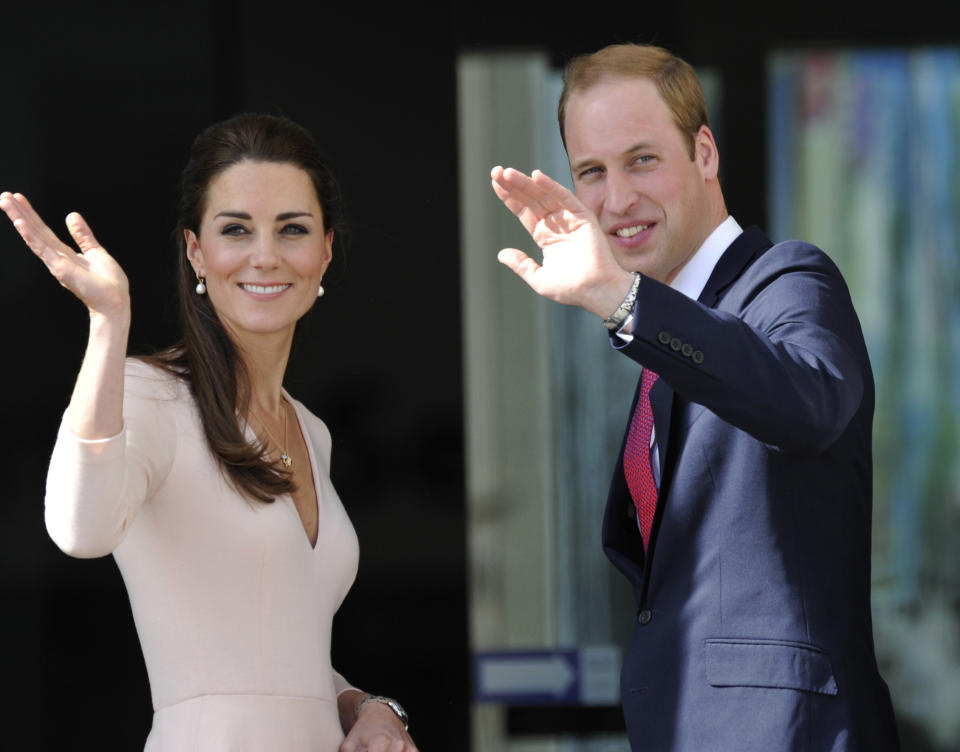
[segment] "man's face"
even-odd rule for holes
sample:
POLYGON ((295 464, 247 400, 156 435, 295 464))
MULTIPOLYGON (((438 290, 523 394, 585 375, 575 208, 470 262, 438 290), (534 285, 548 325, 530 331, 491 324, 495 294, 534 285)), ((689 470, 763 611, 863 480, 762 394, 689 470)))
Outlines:
POLYGON ((726 214, 718 213, 717 198, 722 211, 722 198, 716 185, 712 196, 707 183, 717 177, 717 153, 710 130, 703 126, 695 137, 695 156, 691 160, 686 137, 680 132, 654 84, 648 80, 623 78, 602 82, 569 98, 566 110, 565 131, 567 149, 576 194, 597 217, 618 263, 627 271, 637 271, 668 284, 726 214))

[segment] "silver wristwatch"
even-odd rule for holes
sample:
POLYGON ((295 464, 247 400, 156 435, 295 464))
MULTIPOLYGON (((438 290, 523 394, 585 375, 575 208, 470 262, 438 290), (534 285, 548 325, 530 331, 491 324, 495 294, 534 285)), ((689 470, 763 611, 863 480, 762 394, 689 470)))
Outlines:
POLYGON ((641 278, 640 274, 635 272, 633 284, 619 307, 603 322, 608 330, 613 331, 618 330, 628 316, 632 313, 636 300, 641 278))
POLYGON ((409 730, 408 725, 408 715, 401 705, 395 700, 388 697, 376 695, 369 695, 356 705, 356 714, 359 715, 360 710, 368 703, 374 702, 386 705, 394 712, 403 724, 405 730, 409 730))

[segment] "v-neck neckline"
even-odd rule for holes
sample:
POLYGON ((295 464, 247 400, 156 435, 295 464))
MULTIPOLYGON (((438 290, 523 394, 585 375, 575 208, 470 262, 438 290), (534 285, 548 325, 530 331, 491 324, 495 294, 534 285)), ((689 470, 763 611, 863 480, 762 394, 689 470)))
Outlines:
MULTIPOLYGON (((282 399, 286 399, 293 411, 299 431, 307 450, 307 454, 310 465, 315 510, 317 515, 317 540, 311 541, 310 536, 291 493, 286 493, 275 498, 274 503, 284 500, 291 511, 310 549, 315 551, 319 538, 319 525, 320 513, 319 490, 320 486, 318 474, 319 468, 313 444, 302 417, 295 401, 283 386, 281 388, 282 399)), ((247 419, 238 412, 238 416, 244 421, 244 434, 249 439, 257 439, 257 434, 247 419)))
POLYGON ((317 535, 316 540, 311 541, 310 536, 291 493, 283 494, 289 501, 298 523, 303 532, 307 542, 312 550, 316 550, 316 546, 319 540, 319 522, 320 518, 319 501, 319 489, 318 466, 312 441, 296 404, 285 388, 281 387, 282 396, 287 400, 296 418, 297 428, 307 450, 307 454, 310 465, 312 486, 313 486, 313 500, 317 522, 317 535))

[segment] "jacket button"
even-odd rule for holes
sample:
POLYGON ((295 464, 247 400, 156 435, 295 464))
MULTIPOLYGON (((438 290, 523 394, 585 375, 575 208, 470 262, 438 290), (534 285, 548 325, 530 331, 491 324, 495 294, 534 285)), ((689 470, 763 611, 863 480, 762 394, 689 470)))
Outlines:
POLYGON ((681 350, 683 342, 677 337, 671 338, 670 345, 671 349, 677 352, 681 350))
POLYGON ((671 339, 671 335, 665 331, 661 331, 658 335, 658 340, 661 344, 666 345, 670 344, 671 339))
POLYGON ((645 609, 639 612, 638 621, 641 626, 645 626, 649 624, 652 619, 652 613, 649 609, 645 609))
POLYGON ((693 347, 688 343, 684 343, 681 349, 682 355, 686 357, 691 357, 693 351, 693 347))
POLYGON ((698 365, 703 363, 704 359, 704 356, 702 352, 698 350, 693 352, 692 357, 693 362, 698 365))

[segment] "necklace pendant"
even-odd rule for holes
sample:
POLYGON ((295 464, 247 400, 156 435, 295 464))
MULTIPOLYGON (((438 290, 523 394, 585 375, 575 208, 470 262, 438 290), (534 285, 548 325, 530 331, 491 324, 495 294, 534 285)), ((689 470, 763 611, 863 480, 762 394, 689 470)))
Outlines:
POLYGON ((280 459, 284 466, 288 468, 292 466, 292 460, 288 454, 285 451, 280 454, 280 459))

